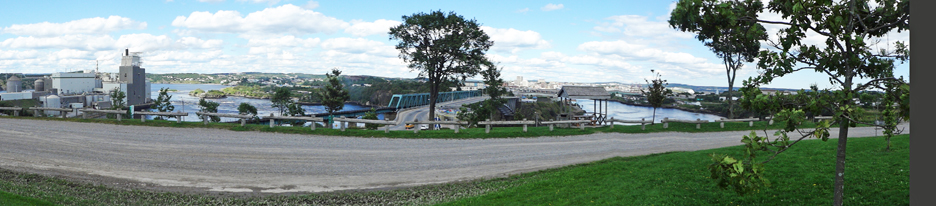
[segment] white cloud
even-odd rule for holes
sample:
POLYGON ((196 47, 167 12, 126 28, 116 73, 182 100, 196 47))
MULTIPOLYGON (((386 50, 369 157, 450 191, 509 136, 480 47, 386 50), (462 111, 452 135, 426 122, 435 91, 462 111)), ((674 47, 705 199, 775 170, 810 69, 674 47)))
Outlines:
POLYGON ((269 3, 267 4, 272 5, 274 4, 279 3, 280 0, 237 0, 240 1, 244 1, 254 3, 269 3))
POLYGON ((138 22, 126 17, 114 16, 109 16, 108 18, 96 17, 76 20, 63 23, 54 23, 46 22, 31 24, 16 24, 2 29, 2 33, 7 33, 24 36, 33 36, 46 37, 73 34, 103 34, 126 29, 144 29, 148 26, 146 22, 138 22))
POLYGON ((518 13, 525 13, 529 11, 529 8, 525 8, 521 9, 515 11, 518 13))
POLYGON ((157 36, 151 34, 145 33, 140 33, 138 34, 131 34, 123 35, 117 40, 115 44, 117 48, 128 48, 134 51, 143 52, 150 52, 162 50, 167 49, 171 49, 174 45, 175 42, 172 39, 165 35, 161 35, 157 36))
POLYGON ((213 49, 221 48, 223 44, 223 40, 216 39, 204 40, 194 37, 183 37, 176 41, 180 46, 190 48, 213 49))
POLYGON ((481 29, 491 37, 491 40, 495 42, 492 50, 510 51, 508 52, 515 53, 523 49, 539 49, 550 48, 550 43, 542 39, 540 33, 530 30, 522 31, 511 28, 507 29, 491 28, 493 27, 482 26, 481 29))
POLYGON ((695 37, 692 33, 682 32, 669 27, 668 23, 664 21, 648 21, 646 16, 634 15, 620 15, 606 18, 606 19, 612 21, 599 23, 599 25, 594 27, 595 30, 608 33, 624 34, 624 36, 633 37, 664 38, 691 38, 695 37))
POLYGON ((343 21, 314 11, 301 8, 291 4, 287 4, 281 6, 251 13, 244 17, 238 12, 222 10, 213 14, 209 12, 193 12, 187 17, 178 15, 171 25, 197 31, 210 32, 235 33, 288 33, 295 34, 330 33, 349 27, 349 23, 343 21))
POLYGON ((541 8, 542 11, 551 11, 560 9, 564 8, 564 5, 562 4, 554 4, 550 3, 541 8))
POLYGON ((318 38, 311 38, 303 39, 290 35, 275 38, 257 39, 248 39, 248 46, 264 46, 287 47, 295 47, 299 46, 306 47, 315 47, 322 41, 318 38))
POLYGON ((385 35, 389 32, 390 28, 401 24, 401 22, 392 20, 380 19, 373 22, 366 22, 358 20, 352 20, 352 26, 345 29, 345 33, 348 33, 354 36, 359 37, 373 35, 385 35))
POLYGON ((326 40, 320 44, 323 49, 352 54, 365 54, 374 55, 382 57, 396 57, 398 53, 394 46, 384 44, 386 43, 360 38, 354 38, 356 39, 341 37, 343 38, 335 38, 326 40))
POLYGON ((314 9, 319 7, 319 3, 313 0, 309 0, 305 5, 301 6, 306 9, 314 9))
POLYGON ((28 59, 37 58, 39 53, 35 50, 17 51, 19 50, 0 50, 0 60, 9 60, 24 59, 28 59))
POLYGON ((30 49, 46 49, 53 48, 70 49, 93 50, 101 50, 114 49, 115 40, 108 35, 99 36, 81 35, 65 35, 57 37, 35 37, 31 36, 27 37, 22 37, 10 38, 0 42, 0 46, 7 48, 30 49))

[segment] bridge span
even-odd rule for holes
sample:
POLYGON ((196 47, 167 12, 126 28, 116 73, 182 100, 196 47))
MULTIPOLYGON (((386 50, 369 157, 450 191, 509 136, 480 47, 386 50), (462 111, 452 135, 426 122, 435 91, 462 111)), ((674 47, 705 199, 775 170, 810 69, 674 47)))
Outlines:
MULTIPOLYGON (((416 93, 414 94, 395 94, 393 95, 389 104, 387 107, 397 109, 397 110, 407 108, 421 106, 430 104, 430 93, 416 93)), ((473 90, 469 91, 460 91, 444 92, 440 92, 436 100, 437 103, 462 99, 481 96, 482 94, 481 90, 473 90)))

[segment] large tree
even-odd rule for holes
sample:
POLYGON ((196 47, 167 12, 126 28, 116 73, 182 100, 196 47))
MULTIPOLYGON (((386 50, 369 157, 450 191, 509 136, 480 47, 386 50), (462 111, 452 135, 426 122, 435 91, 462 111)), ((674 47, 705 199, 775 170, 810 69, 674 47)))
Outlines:
POLYGON ((468 20, 453 12, 445 13, 438 11, 427 13, 417 13, 410 16, 402 16, 403 24, 391 28, 389 32, 390 40, 400 40, 396 47, 401 52, 399 57, 408 63, 408 67, 419 72, 419 77, 426 77, 430 85, 429 118, 434 117, 436 102, 441 85, 445 82, 452 82, 474 76, 480 72, 482 66, 488 62, 485 53, 493 44, 489 36, 482 31, 479 24, 473 19, 468 20))
MULTIPOLYGON (((895 61, 909 61, 909 46, 899 41, 893 44, 894 48, 875 50, 872 43, 892 32, 909 31, 909 0, 879 0, 872 6, 868 0, 818 1, 791 1, 773 0, 765 7, 757 0, 734 1, 729 4, 708 5, 688 3, 701 0, 682 0, 677 5, 677 10, 700 11, 705 9, 719 13, 726 18, 761 24, 768 24, 782 27, 768 43, 773 49, 760 51, 757 64, 762 74, 744 81, 742 105, 769 105, 779 111, 777 117, 787 123, 787 128, 775 134, 775 140, 753 134, 743 137, 748 157, 742 161, 723 155, 713 155, 712 176, 728 185, 747 190, 760 184, 749 184, 767 181, 759 173, 764 170, 762 164, 768 162, 803 138, 812 137, 828 140, 830 125, 837 124, 839 128, 835 166, 833 201, 834 205, 842 205, 845 182, 845 162, 849 127, 858 122, 872 124, 855 118, 859 114, 854 100, 861 91, 876 89, 888 91, 891 102, 902 103, 897 99, 910 96, 903 77, 894 77, 895 61), (795 95, 768 95, 761 93, 759 86, 770 83, 773 79, 797 72, 810 70, 826 75, 835 90, 824 89, 820 91, 815 85, 810 92, 800 92, 795 95), (806 112, 814 113, 828 110, 834 113, 833 122, 821 122, 817 127, 808 131, 802 131, 798 124, 806 112), (766 8, 770 12, 779 14, 784 19, 765 19, 757 15, 766 8), (754 161, 754 151, 769 151, 774 153, 763 161, 754 161), (823 43, 813 44, 804 40, 808 35, 824 38, 823 43), (791 142, 786 133, 796 130, 804 134, 791 142), (743 8, 743 12, 733 12, 735 9, 719 10, 710 7, 724 7, 743 8)), ((909 104, 890 108, 889 116, 909 117, 909 104)), ((885 133, 893 134, 900 118, 885 118, 885 133)))
MULTIPOLYGON (((753 62, 759 53, 760 47, 760 40, 766 40, 767 35, 764 27, 756 22, 739 20, 730 16, 739 14, 748 15, 755 15, 756 10, 750 9, 739 2, 728 2, 716 0, 699 0, 697 1, 680 1, 676 9, 672 11, 670 20, 668 21, 670 26, 681 31, 696 33, 696 38, 724 61, 728 83, 728 96, 726 100, 728 104, 728 118, 734 118, 733 103, 733 91, 737 72, 747 63, 753 62), (723 5, 738 4, 735 6, 717 6, 723 5), (688 8, 700 8, 694 10, 688 8)), ((753 3, 759 4, 759 1, 753 3)))
POLYGON ((668 84, 666 80, 661 79, 661 75, 653 70, 650 71, 655 74, 655 78, 651 80, 645 80, 649 87, 640 91, 646 97, 649 104, 654 108, 653 113, 651 124, 654 124, 655 120, 655 113, 658 107, 662 107, 665 99, 669 96, 673 94, 672 90, 666 88, 668 84))

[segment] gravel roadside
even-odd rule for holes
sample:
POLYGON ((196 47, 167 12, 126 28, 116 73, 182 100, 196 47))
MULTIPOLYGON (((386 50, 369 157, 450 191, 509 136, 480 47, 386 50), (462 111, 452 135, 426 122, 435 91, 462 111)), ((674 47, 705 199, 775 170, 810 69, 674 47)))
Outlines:
MULTIPOLYGON (((111 185, 124 185, 161 191, 274 193, 315 192, 401 187, 494 177, 594 161, 617 156, 630 156, 675 151, 691 151, 738 145, 741 137, 750 131, 699 133, 660 133, 638 134, 600 133, 582 136, 461 140, 362 138, 231 131, 215 129, 151 127, 36 120, 2 119, 0 123, 0 167, 19 171, 59 176, 111 185)), ((850 128, 849 137, 863 137, 881 135, 875 128, 850 128)), ((837 137, 837 129, 831 129, 832 137, 837 137)), ((909 122, 902 125, 909 134, 909 122)))

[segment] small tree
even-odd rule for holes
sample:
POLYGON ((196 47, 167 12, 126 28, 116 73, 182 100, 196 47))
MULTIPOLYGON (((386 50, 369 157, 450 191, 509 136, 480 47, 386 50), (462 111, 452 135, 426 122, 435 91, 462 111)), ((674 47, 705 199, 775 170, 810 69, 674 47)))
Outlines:
POLYGON ((641 92, 646 97, 649 104, 654 108, 653 113, 651 124, 654 124, 655 120, 655 115, 656 109, 660 107, 664 104, 664 100, 669 96, 673 94, 671 90, 666 88, 667 84, 668 86, 667 80, 662 80, 661 75, 653 70, 650 71, 655 74, 656 78, 652 80, 645 80, 649 86, 647 89, 642 89, 641 92))
MULTIPOLYGON (((154 103, 153 107, 159 112, 169 112, 174 111, 175 107, 172 105, 170 101, 172 97, 171 95, 168 95, 168 88, 161 88, 158 96, 154 103)), ((161 116, 158 116, 154 119, 164 120, 162 119, 167 119, 161 116)))
POLYGON ((274 93, 270 99, 271 103, 271 107, 278 109, 281 116, 285 115, 291 101, 291 91, 287 88, 283 87, 279 87, 274 90, 274 93))
POLYGON ((252 115, 256 117, 257 113, 258 115, 257 108, 250 104, 245 102, 242 102, 238 107, 238 113, 241 115, 252 115))
POLYGON ((487 110, 490 114, 490 119, 494 120, 494 114, 497 110, 497 107, 506 103, 506 100, 501 97, 507 94, 507 90, 502 86, 504 82, 500 77, 500 73, 501 69, 499 69, 492 63, 489 62, 484 65, 488 68, 482 71, 481 71, 486 87, 484 90, 484 94, 488 95, 490 99, 484 101, 483 105, 489 108, 484 110, 487 110))
MULTIPOLYGON (((328 84, 324 88, 322 95, 322 105, 325 105, 326 111, 329 115, 329 119, 331 119, 331 114, 342 109, 345 103, 350 97, 348 90, 344 89, 339 78, 341 71, 336 68, 335 67, 329 75, 327 72, 326 76, 328 80, 328 84)), ((331 127, 332 123, 328 125, 331 127)))
MULTIPOLYGON (((217 109, 219 105, 219 103, 212 101, 206 101, 205 98, 202 98, 199 100, 200 112, 207 113, 217 113, 217 109)), ((214 122, 220 122, 220 117, 214 116, 209 116, 209 121, 214 122)), ((200 116, 198 117, 204 121, 205 116, 200 116)))
POLYGON ((111 107, 112 109, 117 110, 125 108, 126 106, 125 100, 126 96, 124 92, 119 90, 120 89, 114 88, 110 93, 111 103, 111 107))
MULTIPOLYGON (((370 111, 365 113, 362 119, 367 119, 376 120, 378 119, 378 115, 376 114, 376 110, 373 106, 370 111)), ((379 126, 378 124, 374 124, 366 123, 364 127, 370 130, 376 130, 379 126)))

